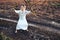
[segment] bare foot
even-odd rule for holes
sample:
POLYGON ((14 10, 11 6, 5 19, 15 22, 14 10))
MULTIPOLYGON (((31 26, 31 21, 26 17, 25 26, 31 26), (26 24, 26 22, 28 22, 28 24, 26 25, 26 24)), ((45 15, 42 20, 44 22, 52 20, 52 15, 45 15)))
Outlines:
POLYGON ((17 30, 14 32, 17 33, 17 30))
POLYGON ((25 30, 28 31, 30 30, 25 30))

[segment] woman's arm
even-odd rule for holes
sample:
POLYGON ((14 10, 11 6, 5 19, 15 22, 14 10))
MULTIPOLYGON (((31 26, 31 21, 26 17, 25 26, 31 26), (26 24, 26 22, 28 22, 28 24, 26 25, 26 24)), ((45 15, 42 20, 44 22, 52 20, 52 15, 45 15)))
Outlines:
POLYGON ((13 10, 17 13, 19 13, 19 10, 15 10, 13 7, 13 10))
POLYGON ((26 9, 26 13, 28 14, 32 12, 31 11, 27 11, 26 9))

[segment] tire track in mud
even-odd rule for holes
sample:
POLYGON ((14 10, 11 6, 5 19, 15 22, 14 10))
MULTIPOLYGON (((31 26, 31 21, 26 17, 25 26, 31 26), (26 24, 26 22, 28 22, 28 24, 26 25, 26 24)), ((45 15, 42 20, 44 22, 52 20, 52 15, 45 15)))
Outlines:
MULTIPOLYGON (((49 20, 47 23, 47 20, 42 20, 44 21, 39 23, 31 21, 30 22, 28 21, 29 22, 29 26, 37 28, 48 31, 54 32, 60 34, 60 24, 53 21, 49 22, 49 20)), ((9 21, 13 23, 13 22, 16 23, 18 22, 15 20, 8 19, 4 18, 0 18, 0 20, 4 20, 8 22, 9 22, 9 21)), ((6 27, 0 27, 0 29, 9 29, 6 27)))

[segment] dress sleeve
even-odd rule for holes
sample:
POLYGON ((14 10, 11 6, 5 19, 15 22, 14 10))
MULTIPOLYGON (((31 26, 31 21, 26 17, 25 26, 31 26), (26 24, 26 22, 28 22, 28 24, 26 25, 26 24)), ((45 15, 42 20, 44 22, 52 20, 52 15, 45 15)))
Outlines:
POLYGON ((32 11, 27 11, 26 9, 26 13, 28 14, 32 11))
POLYGON ((18 10, 17 10, 13 10, 17 13, 21 12, 18 10))

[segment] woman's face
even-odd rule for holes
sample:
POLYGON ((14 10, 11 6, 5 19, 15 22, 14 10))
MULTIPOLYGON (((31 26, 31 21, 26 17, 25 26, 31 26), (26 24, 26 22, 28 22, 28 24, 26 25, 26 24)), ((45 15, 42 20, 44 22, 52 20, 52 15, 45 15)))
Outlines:
POLYGON ((21 10, 25 10, 26 8, 26 6, 21 6, 21 10))

